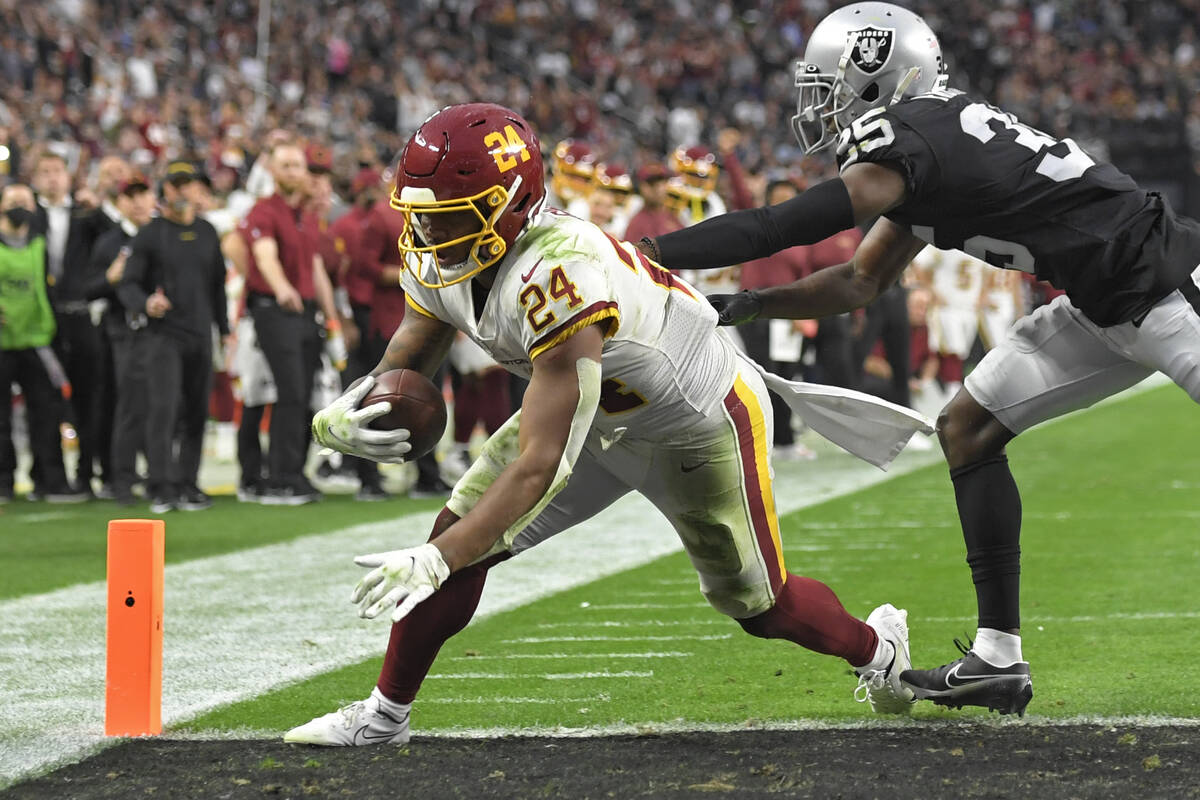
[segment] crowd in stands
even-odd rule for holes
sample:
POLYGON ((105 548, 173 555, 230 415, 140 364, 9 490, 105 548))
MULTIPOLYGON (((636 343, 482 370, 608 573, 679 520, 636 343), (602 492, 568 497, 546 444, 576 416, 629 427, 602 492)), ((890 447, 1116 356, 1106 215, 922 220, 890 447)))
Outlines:
MULTIPOLYGON (((395 216, 386 201, 391 161, 420 121, 444 104, 492 100, 521 110, 543 136, 553 204, 595 221, 618 239, 660 234, 721 212, 780 200, 834 173, 829 158, 802 159, 786 123, 796 106, 790 68, 814 23, 838 3, 819 0, 737 2, 548 0, 270 1, 270 54, 264 69, 258 3, 241 0, 53 0, 40 4, 0 3, 0 250, 5 266, 0 301, 18 280, 31 281, 21 316, 6 308, 0 331, 0 384, 17 386, 27 421, 34 497, 67 502, 105 495, 130 504, 138 482, 155 510, 207 507, 196 476, 210 383, 216 416, 239 419, 240 499, 292 505, 321 497, 305 471, 310 410, 374 366, 403 312, 395 216), (63 467, 60 424, 80 453, 73 476, 63 467), (172 284, 182 259, 210 279, 172 284)), ((1051 134, 1069 136, 1200 217, 1200 0, 970 0, 954 3, 913 1, 941 39, 954 87, 976 92, 1051 134)), ((936 404, 1009 321, 1055 293, 950 254, 909 272, 909 282, 861 314, 814 322, 746 325, 736 333, 746 350, 777 372, 874 391, 906 405, 936 404)), ((455 396, 453 449, 419 464, 417 495, 441 494, 469 460, 473 431, 492 430, 520 400, 522 388, 463 340, 451 354, 447 380, 455 396)), ((840 262, 858 241, 854 232, 727 271, 684 275, 706 292, 771 285, 840 262)), ((363 501, 388 497, 374 463, 323 461, 316 475, 352 474, 363 501)), ((0 502, 14 495, 10 413, 0 414, 0 502)), ((806 456, 780 406, 780 456, 806 456)))

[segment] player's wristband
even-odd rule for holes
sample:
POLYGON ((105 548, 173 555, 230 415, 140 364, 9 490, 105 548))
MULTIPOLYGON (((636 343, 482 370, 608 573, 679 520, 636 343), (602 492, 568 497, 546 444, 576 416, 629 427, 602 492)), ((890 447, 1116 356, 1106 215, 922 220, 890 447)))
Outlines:
POLYGON ((644 236, 639 241, 639 245, 644 245, 644 249, 649 249, 652 260, 657 263, 661 263, 661 254, 658 246, 654 238, 648 236, 644 236))

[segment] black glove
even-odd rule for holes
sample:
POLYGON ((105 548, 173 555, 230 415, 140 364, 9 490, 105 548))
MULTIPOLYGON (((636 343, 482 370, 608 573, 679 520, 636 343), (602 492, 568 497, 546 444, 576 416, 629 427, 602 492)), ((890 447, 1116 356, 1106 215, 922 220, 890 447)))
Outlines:
POLYGON ((762 302, 757 292, 750 290, 744 290, 735 294, 718 294, 708 295, 707 299, 718 313, 718 324, 722 326, 739 325, 754 320, 762 312, 762 302))

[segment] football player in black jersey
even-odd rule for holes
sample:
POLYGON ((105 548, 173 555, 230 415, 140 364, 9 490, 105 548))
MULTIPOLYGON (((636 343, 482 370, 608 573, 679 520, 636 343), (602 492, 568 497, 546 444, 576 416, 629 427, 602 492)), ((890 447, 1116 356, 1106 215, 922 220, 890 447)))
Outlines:
POLYGON ((938 40, 919 15, 887 3, 865 1, 832 12, 815 28, 795 75, 800 101, 791 125, 806 155, 835 143, 841 175, 779 205, 731 213, 638 245, 669 268, 715 268, 763 257, 788 247, 815 243, 837 232, 876 219, 851 261, 785 286, 709 298, 726 326, 757 318, 814 319, 863 307, 895 282, 922 247, 957 248, 999 267, 1032 273, 1067 293, 1014 324, 1006 340, 986 355, 939 417, 939 436, 950 470, 978 602, 979 628, 970 650, 960 644, 964 657, 935 669, 906 671, 902 676, 918 697, 954 707, 973 705, 1021 715, 1033 694, 1029 666, 1022 656, 1019 632, 1019 549, 1022 503, 1004 452, 1011 438, 1040 422, 1092 404, 1161 370, 1200 403, 1200 223, 1177 217, 1164 197, 1143 190, 1113 166, 1095 161, 1071 139, 1056 139, 973 97, 948 89, 938 40))

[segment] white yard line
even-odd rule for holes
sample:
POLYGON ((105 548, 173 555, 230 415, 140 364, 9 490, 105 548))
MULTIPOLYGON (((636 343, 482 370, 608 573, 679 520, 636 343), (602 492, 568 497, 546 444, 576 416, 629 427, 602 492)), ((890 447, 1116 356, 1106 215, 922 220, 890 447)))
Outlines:
POLYGON ((500 640, 504 644, 533 644, 563 642, 628 642, 651 641, 707 641, 732 639, 732 633, 710 635, 638 636, 572 636, 550 637, 524 637, 512 639, 500 640))
MULTIPOLYGON (((351 563, 351 555, 413 545, 423 541, 435 515, 423 513, 168 566, 165 577, 163 722, 169 726, 204 712, 380 654, 387 641, 386 623, 358 621, 347 598, 361 572, 351 563)), ((96 582, 0 602, 0 787, 97 750, 109 742, 103 735, 105 585, 96 582)), ((501 566, 488 584, 475 618, 482 618, 645 563, 680 549, 677 539, 665 524, 646 525, 647 519, 661 519, 649 502, 631 494, 599 516, 501 566)), ((823 456, 818 467, 785 462, 777 467, 777 509, 784 514, 879 483, 941 460, 937 451, 903 453, 888 474, 848 457, 823 456)))
POLYGON ((430 673, 425 680, 459 680, 463 679, 482 680, 587 680, 605 678, 644 678, 653 677, 654 671, 645 670, 617 671, 602 670, 598 671, 572 672, 568 673, 522 673, 502 672, 498 673, 484 672, 449 673, 430 673))
POLYGON ((691 657, 695 653, 678 651, 669 651, 665 652, 631 652, 587 653, 512 653, 492 655, 457 656, 440 656, 439 661, 451 662, 456 661, 474 662, 486 660, 513 660, 517 659, 544 660, 578 659, 592 662, 608 659, 642 659, 665 658, 680 658, 691 657))
MULTIPOLYGON (((706 723, 686 721, 654 722, 637 724, 621 723, 587 726, 549 726, 440 729, 435 731, 421 730, 414 733, 414 741, 433 739, 471 739, 490 740, 507 737, 590 738, 618 736, 700 733, 735 733, 751 731, 832 731, 884 729, 956 730, 968 737, 982 730, 1012 727, 1027 729, 1050 729, 1082 725, 1108 728, 1114 730, 1167 727, 1200 728, 1200 718, 1169 717, 1154 715, 1131 715, 1115 716, 1085 715, 1057 718, 1045 718, 1030 713, 1023 718, 994 716, 947 719, 888 717, 871 717, 858 720, 807 719, 780 721, 749 719, 740 723, 706 723)), ((195 741, 268 739, 279 735, 275 730, 245 727, 231 730, 188 732, 174 732, 164 738, 170 740, 195 741)), ((566 703, 605 702, 607 698, 600 696, 557 701, 566 703)), ((481 698, 460 700, 447 698, 429 702, 478 702, 481 698)), ((526 698, 524 702, 540 702, 543 698, 526 698)))

